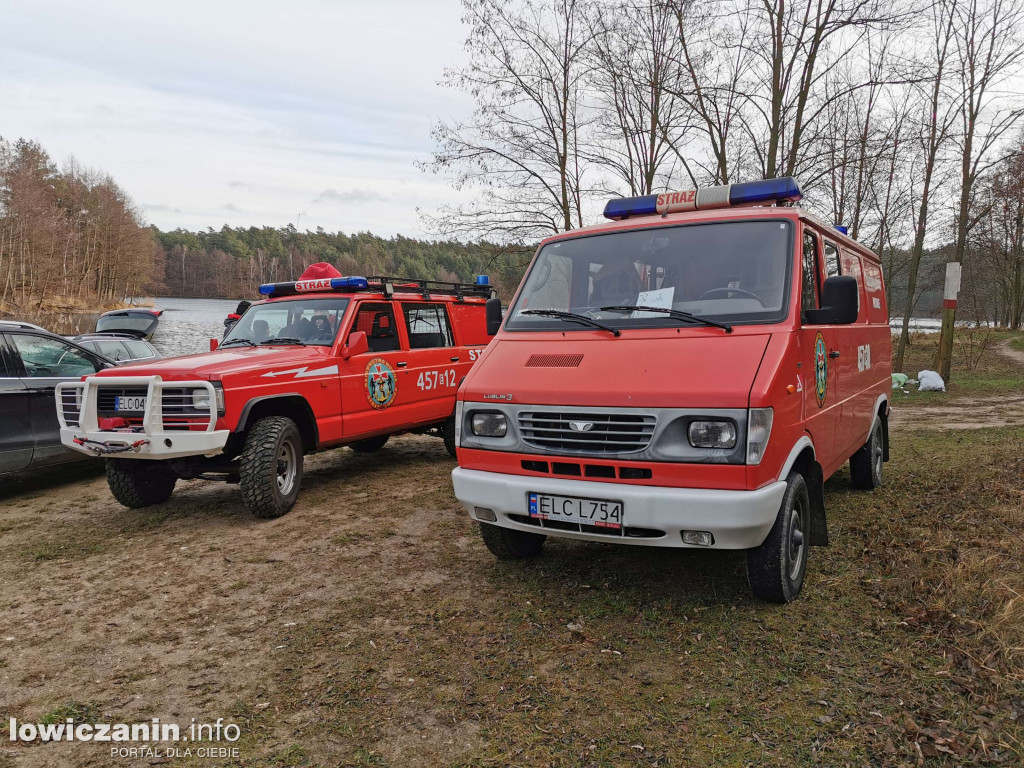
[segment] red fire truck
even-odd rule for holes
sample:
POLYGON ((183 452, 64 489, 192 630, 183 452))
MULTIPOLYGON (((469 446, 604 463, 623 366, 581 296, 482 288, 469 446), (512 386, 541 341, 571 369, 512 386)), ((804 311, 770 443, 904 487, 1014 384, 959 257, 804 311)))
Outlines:
POLYGON ((848 461, 854 487, 869 490, 879 486, 888 448, 891 341, 880 259, 836 227, 791 204, 802 196, 794 179, 785 178, 610 201, 604 211, 609 223, 553 236, 541 243, 500 330, 460 389, 456 413, 459 467, 452 472, 456 496, 480 526, 485 545, 499 558, 522 558, 538 553, 547 536, 636 545, 746 550, 748 579, 754 593, 767 601, 789 602, 802 590, 809 546, 828 544, 823 483, 848 461))
POLYGON ((489 341, 485 316, 488 299, 500 315, 500 305, 483 275, 476 284, 449 283, 388 277, 343 277, 328 264, 310 266, 299 281, 262 285, 259 290, 268 299, 252 304, 214 351, 111 369, 58 388, 57 406, 62 442, 70 448, 106 457, 108 483, 116 499, 130 508, 166 501, 179 478, 219 479, 239 483, 248 509, 257 517, 277 517, 289 511, 298 497, 305 453, 345 445, 363 453, 378 450, 396 433, 411 431, 440 435, 453 456, 455 390, 489 341))

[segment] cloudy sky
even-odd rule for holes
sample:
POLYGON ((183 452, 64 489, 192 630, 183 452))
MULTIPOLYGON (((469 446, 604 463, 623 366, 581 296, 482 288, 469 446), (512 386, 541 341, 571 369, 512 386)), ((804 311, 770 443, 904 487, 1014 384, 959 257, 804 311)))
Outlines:
POLYGON ((0 137, 37 139, 59 161, 72 154, 84 165, 105 169, 145 210, 148 221, 164 229, 299 223, 300 228, 423 235, 415 209, 431 210, 456 196, 442 180, 414 168, 415 161, 430 159, 432 123, 469 114, 469 98, 438 85, 445 67, 463 61, 459 0, 176 0, 170 3, 104 0, 0 0, 4 31, 0 43, 0 137))

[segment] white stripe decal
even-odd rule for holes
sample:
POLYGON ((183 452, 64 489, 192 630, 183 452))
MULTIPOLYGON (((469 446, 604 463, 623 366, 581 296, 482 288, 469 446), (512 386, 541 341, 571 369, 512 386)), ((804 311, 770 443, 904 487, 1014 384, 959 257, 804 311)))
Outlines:
POLYGON ((335 375, 339 373, 338 365, 335 365, 309 370, 307 366, 279 371, 268 372, 261 376, 266 377, 274 378, 288 374, 294 374, 293 378, 306 378, 318 376, 335 375))

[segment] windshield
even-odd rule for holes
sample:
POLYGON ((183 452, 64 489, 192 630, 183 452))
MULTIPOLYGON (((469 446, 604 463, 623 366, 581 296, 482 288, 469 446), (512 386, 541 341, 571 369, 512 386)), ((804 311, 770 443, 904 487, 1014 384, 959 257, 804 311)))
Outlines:
POLYGON ((747 220, 607 233, 548 243, 538 254, 505 326, 509 330, 587 330, 587 325, 527 312, 531 310, 555 310, 580 314, 617 328, 678 327, 689 323, 666 313, 610 311, 601 307, 643 306, 683 312, 722 323, 740 324, 779 322, 787 316, 793 251, 791 222, 778 220, 747 220))
POLYGON ((237 346, 245 346, 245 342, 258 345, 280 343, 301 343, 309 345, 332 346, 349 300, 348 298, 313 298, 269 302, 250 306, 221 343, 222 347, 237 339, 237 346))

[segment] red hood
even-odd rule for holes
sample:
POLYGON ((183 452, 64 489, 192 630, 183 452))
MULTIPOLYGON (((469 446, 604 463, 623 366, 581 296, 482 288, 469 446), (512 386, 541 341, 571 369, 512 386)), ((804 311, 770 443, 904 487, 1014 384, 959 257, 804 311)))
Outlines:
POLYGON ((747 408, 749 392, 771 334, 726 333, 700 330, 678 335, 637 336, 574 338, 579 334, 545 334, 543 341, 537 333, 522 341, 509 333, 494 340, 459 392, 461 398, 468 401, 521 403, 543 405, 633 407, 690 407, 747 408), (576 363, 572 356, 583 357, 574 367, 549 367, 576 363))
POLYGON ((191 379, 222 380, 229 376, 276 368, 283 366, 315 365, 331 357, 329 346, 290 346, 238 347, 198 354, 124 365, 98 372, 98 376, 158 375, 165 380, 180 380, 191 379))

